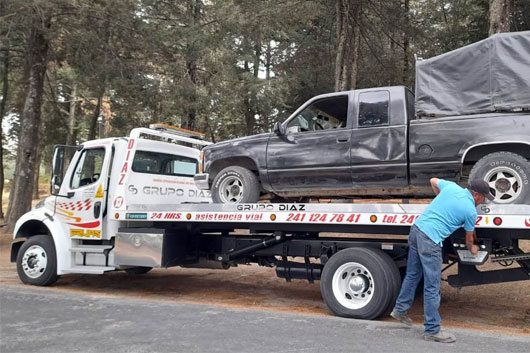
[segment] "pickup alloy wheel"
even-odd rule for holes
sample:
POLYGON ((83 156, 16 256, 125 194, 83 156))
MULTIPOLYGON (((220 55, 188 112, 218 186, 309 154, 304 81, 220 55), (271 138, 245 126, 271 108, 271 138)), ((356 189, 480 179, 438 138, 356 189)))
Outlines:
POLYGON ((258 201, 259 197, 259 183, 255 174, 251 171, 245 168, 236 166, 232 166, 224 169, 215 177, 212 188, 212 198, 215 203, 253 203, 258 201))
POLYGON ((496 152, 485 156, 477 162, 471 171, 470 176, 470 180, 474 178, 481 178, 489 184, 490 188, 490 192, 494 197, 493 203, 503 204, 522 203, 530 202, 530 162, 523 157, 517 154, 509 152, 496 152))

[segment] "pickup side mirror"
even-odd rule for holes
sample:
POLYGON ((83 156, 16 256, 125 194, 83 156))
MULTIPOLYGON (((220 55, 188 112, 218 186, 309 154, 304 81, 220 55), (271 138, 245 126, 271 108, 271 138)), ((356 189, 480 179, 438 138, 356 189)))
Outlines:
POLYGON ((284 127, 283 126, 280 122, 276 122, 273 129, 274 133, 278 136, 282 136, 285 135, 286 132, 284 127))

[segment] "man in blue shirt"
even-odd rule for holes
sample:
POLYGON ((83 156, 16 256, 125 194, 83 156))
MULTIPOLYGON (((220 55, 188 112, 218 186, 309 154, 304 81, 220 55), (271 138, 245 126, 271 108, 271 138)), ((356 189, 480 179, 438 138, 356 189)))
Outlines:
POLYGON ((411 228, 408 241, 409 247, 406 275, 403 281, 401 289, 391 316, 402 323, 411 326, 412 322, 407 314, 413 302, 417 285, 424 276, 424 340, 447 343, 456 341, 455 336, 440 332, 440 316, 438 310, 440 302, 440 293, 442 258, 442 241, 459 228, 463 227, 466 233, 466 244, 469 251, 475 255, 478 251, 474 229, 477 216, 476 206, 485 201, 485 198, 493 199, 489 192, 489 185, 483 180, 475 179, 470 182, 467 189, 462 188, 455 183, 433 177, 430 182, 436 196, 432 202, 420 216, 411 228))

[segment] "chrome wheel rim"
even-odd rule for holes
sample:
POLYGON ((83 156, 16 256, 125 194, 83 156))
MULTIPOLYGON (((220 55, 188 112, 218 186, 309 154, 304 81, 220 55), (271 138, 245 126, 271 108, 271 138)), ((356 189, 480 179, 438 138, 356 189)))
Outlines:
POLYGON ((364 266, 355 262, 348 262, 339 267, 334 273, 332 281, 332 287, 333 293, 337 301, 343 306, 349 309, 360 309, 367 305, 372 299, 375 289, 373 277, 368 269, 364 266))
POLYGON ((33 245, 26 250, 23 256, 22 261, 22 267, 25 275, 31 278, 37 278, 43 275, 47 267, 47 255, 45 251, 42 247, 37 245, 33 245))
POLYGON ((490 187, 490 191, 494 198, 493 202, 498 203, 511 203, 521 194, 523 185, 521 176, 513 169, 505 166, 497 167, 489 171, 484 178, 490 187))
POLYGON ((240 202, 243 197, 244 189, 243 183, 241 179, 235 176, 229 176, 224 179, 221 183, 219 187, 219 195, 222 203, 236 203, 240 202))

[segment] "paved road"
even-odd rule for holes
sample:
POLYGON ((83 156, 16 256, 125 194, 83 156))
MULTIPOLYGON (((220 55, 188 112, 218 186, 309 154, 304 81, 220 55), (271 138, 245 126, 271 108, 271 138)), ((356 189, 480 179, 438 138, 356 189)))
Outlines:
POLYGON ((215 306, 105 297, 71 293, 59 293, 32 287, 23 288, 3 285, 0 289, 0 352, 206 352, 364 352, 514 352, 528 352, 530 347, 530 336, 512 336, 465 330, 453 330, 459 340, 453 344, 443 344, 426 342, 421 339, 422 329, 419 325, 409 329, 396 323, 353 320, 331 317, 269 311, 243 310, 215 306))

